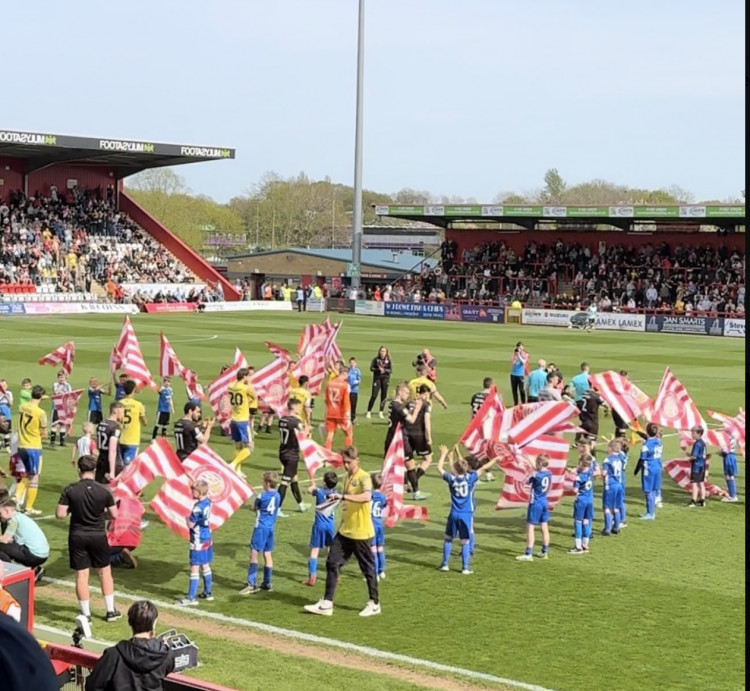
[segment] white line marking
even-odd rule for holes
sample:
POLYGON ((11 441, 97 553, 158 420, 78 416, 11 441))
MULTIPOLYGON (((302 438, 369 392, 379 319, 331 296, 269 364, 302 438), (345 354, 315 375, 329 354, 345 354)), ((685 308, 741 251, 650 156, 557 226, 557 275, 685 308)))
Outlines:
MULTIPOLYGON (((552 691, 554 690, 537 685, 422 659, 330 638, 315 635, 250 620, 224 615, 220 613, 191 609, 188 613, 184 607, 158 600, 150 600, 159 608, 213 620, 241 627, 259 630, 274 635, 345 650, 369 657, 397 662, 415 667, 424 668, 434 672, 440 672, 475 680, 513 687, 527 691, 552 691)), ((73 588, 75 583, 62 579, 43 577, 42 581, 73 588)), ((115 597, 131 600, 143 599, 143 595, 133 595, 116 590, 115 597)))
MULTIPOLYGON (((54 627, 36 623, 34 625, 34 631, 37 631, 45 633, 49 633, 63 637, 68 637, 72 640, 72 631, 68 631, 54 627)), ((83 639, 87 644, 91 644, 102 647, 109 647, 115 645, 115 643, 94 638, 83 639)))

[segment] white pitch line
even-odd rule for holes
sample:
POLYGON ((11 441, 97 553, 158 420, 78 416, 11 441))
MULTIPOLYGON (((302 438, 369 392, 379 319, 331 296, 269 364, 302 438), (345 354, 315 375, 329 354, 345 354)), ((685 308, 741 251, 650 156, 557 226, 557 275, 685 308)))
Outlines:
MULTIPOLYGON (((49 633, 65 637, 70 637, 72 640, 72 632, 50 626, 34 623, 34 632, 39 631, 45 633, 49 633)), ((87 638, 83 640, 90 644, 103 647, 109 647, 115 645, 115 642, 101 640, 94 638, 87 638)))
MULTIPOLYGON (((548 688, 537 685, 422 659, 330 638, 307 633, 241 618, 224 615, 220 613, 191 609, 188 614, 229 624, 257 630, 274 635, 345 650, 365 656, 383 660, 387 660, 465 678, 518 688, 527 691, 554 691, 548 688)), ((184 615, 188 613, 184 607, 158 600, 151 600, 158 608, 178 612, 184 615)), ((62 579, 44 577, 42 581, 73 588, 75 583, 62 579)), ((139 600, 144 598, 116 590, 115 597, 128 600, 139 600)))

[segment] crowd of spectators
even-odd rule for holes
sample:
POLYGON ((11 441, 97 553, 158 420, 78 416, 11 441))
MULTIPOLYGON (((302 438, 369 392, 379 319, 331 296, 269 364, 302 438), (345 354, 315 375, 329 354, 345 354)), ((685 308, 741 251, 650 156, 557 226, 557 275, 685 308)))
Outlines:
POLYGON ((550 244, 529 242, 520 254, 503 242, 486 243, 459 251, 456 241, 443 241, 439 264, 389 288, 389 299, 415 301, 467 300, 471 302, 501 304, 517 299, 525 304, 533 300, 540 304, 565 308, 579 308, 595 302, 601 311, 639 311, 646 310, 683 313, 721 313, 744 315, 745 283, 745 255, 721 245, 708 245, 697 247, 670 246, 664 243, 631 247, 599 241, 594 248, 558 238, 550 244))
POLYGON ((11 193, 9 201, 0 201, 0 291, 3 284, 54 284, 58 292, 91 292, 93 280, 103 286, 111 283, 117 286, 123 283, 192 283, 194 278, 187 268, 140 228, 125 214, 117 210, 112 191, 71 189, 60 192, 53 185, 47 198, 38 193, 28 197, 19 191, 11 193))

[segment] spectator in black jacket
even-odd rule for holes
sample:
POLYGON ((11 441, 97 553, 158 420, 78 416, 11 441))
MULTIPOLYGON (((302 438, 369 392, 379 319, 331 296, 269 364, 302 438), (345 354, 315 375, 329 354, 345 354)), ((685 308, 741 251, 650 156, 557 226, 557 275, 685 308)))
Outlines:
POLYGON ((155 629, 158 613, 156 606, 148 600, 133 602, 128 611, 128 621, 133 634, 132 639, 120 641, 116 646, 106 649, 86 682, 85 691, 162 691, 164 678, 174 670, 174 660, 168 648, 162 641, 155 638, 155 629))
POLYGON ((372 409, 375 403, 379 392, 380 396, 379 417, 384 418, 383 412, 387 396, 390 377, 392 372, 392 364, 388 350, 385 346, 381 346, 376 357, 372 359, 370 366, 370 370, 373 374, 372 392, 368 404, 366 417, 370 419, 372 409))

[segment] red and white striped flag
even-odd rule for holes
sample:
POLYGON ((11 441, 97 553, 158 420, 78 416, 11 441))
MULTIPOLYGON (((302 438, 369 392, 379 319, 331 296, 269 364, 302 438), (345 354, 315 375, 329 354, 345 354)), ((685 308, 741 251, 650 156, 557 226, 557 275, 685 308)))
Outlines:
POLYGON ((334 327, 327 316, 322 324, 307 324, 303 329, 298 342, 298 354, 302 356, 307 353, 309 346, 316 341, 325 339, 334 327))
POLYGON ((651 421, 662 426, 678 430, 689 430, 695 426, 705 427, 701 414, 684 386, 673 374, 671 369, 667 367, 661 382, 654 404, 651 421))
POLYGON ((308 388, 312 396, 317 396, 321 394, 322 385, 325 380, 326 374, 326 361, 324 355, 323 349, 313 350, 300 358, 294 366, 292 370, 292 374, 297 380, 302 376, 308 376, 308 388))
POLYGON ((110 356, 109 365, 109 370, 113 375, 122 365, 122 356, 115 345, 112 349, 110 356))
POLYGON ((383 482, 381 489, 387 500, 387 506, 385 511, 386 527, 394 527, 400 518, 425 521, 428 517, 427 507, 420 505, 404 506, 404 488, 405 466, 403 434, 399 423, 396 430, 383 462, 381 473, 383 482))
POLYGON ((734 439, 736 443, 742 447, 745 445, 745 412, 741 410, 738 415, 734 417, 714 411, 709 410, 708 413, 711 418, 721 423, 725 431, 734 439))
POLYGON ((201 444, 185 461, 183 465, 186 474, 165 483, 151 502, 150 506, 170 530, 188 540, 189 536, 185 521, 195 503, 191 490, 192 484, 199 480, 207 481, 209 489, 208 496, 211 500, 210 526, 212 531, 218 530, 254 493, 253 489, 206 444, 201 444))
POLYGON ((233 365, 229 367, 226 371, 220 374, 208 387, 208 400, 217 420, 227 433, 229 429, 229 419, 231 415, 231 410, 228 399, 228 388, 231 383, 236 380, 237 372, 243 367, 247 367, 247 361, 239 348, 236 348, 233 365))
POLYGON ((597 389, 600 395, 626 423, 641 417, 649 417, 653 406, 653 401, 637 386, 626 377, 610 370, 599 374, 589 375, 589 380, 591 387, 597 389))
POLYGON ((153 442, 130 463, 116 479, 115 484, 110 486, 116 494, 120 492, 135 496, 156 478, 174 479, 179 477, 184 473, 181 462, 168 442, 165 438, 159 438, 153 442))
POLYGON ((500 439, 504 441, 506 436, 508 443, 523 447, 536 438, 554 428, 568 422, 572 417, 577 416, 579 412, 576 406, 566 401, 545 402, 524 418, 506 430, 502 430, 500 439))
POLYGON ((277 358, 281 358, 287 360, 291 360, 291 352, 288 350, 269 341, 265 341, 265 344, 272 354, 277 358))
MULTIPOLYGON (((688 491, 691 491, 690 472, 691 459, 679 458, 665 462, 663 467, 678 486, 688 491)), ((708 496, 728 496, 728 493, 723 489, 709 482, 705 482, 706 492, 708 496)), ((707 460, 707 470, 709 465, 707 460)))
POLYGON ((504 410, 504 406, 501 397, 494 386, 488 394, 480 407, 465 429, 459 440, 469 452, 480 458, 488 458, 486 449, 488 442, 499 440, 501 419, 504 410))
POLYGON ((77 404, 79 399, 83 393, 83 389, 53 395, 51 398, 54 408, 57 413, 58 421, 65 425, 70 435, 77 411, 77 404))
POLYGON ((176 353, 164 333, 160 332, 160 376, 178 376, 186 380, 186 374, 190 371, 180 361, 176 353))
POLYGON ((116 349, 121 360, 120 367, 130 378, 136 382, 138 390, 147 386, 154 390, 158 388, 145 362, 133 327, 129 318, 126 314, 120 337, 116 349))
POLYGON ((505 472, 503 489, 497 503, 496 510, 524 507, 528 505, 530 498, 530 487, 526 481, 535 471, 535 459, 539 454, 546 453, 550 458, 548 469, 552 475, 552 482, 547 496, 549 509, 553 509, 563 496, 566 467, 569 445, 565 440, 549 435, 542 435, 522 448, 515 445, 508 445, 513 458, 506 458, 500 461, 500 467, 505 472))
POLYGON ((40 358, 39 365, 60 365, 69 376, 72 372, 75 355, 75 345, 73 341, 68 341, 50 353, 40 358))
POLYGON ((278 358, 254 373, 251 377, 251 382, 261 400, 279 416, 283 416, 286 412, 289 396, 288 359, 278 358))
POLYGON ((298 435, 299 446, 309 475, 312 478, 319 468, 324 467, 324 463, 329 466, 336 467, 342 467, 343 463, 341 455, 325 448, 311 439, 298 435))

